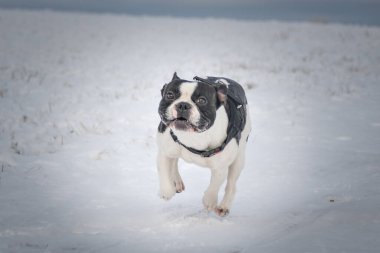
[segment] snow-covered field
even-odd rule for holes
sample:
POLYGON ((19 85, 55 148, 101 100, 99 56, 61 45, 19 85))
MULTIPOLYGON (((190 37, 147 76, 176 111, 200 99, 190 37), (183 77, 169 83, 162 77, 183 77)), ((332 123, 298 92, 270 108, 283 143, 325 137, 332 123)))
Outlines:
POLYGON ((328 24, 232 21, 228 20, 167 18, 15 11, 0 10, 0 252, 249 252, 379 252, 380 245, 380 28, 328 24), (157 197, 158 183, 155 161, 156 153, 155 135, 159 120, 157 109, 162 85, 170 79, 175 70, 183 78, 191 79, 195 75, 210 75, 231 77, 246 87, 254 129, 248 144, 246 166, 238 183, 238 190, 230 216, 223 219, 202 210, 202 195, 208 184, 209 171, 189 164, 179 163, 187 190, 166 203, 157 197))

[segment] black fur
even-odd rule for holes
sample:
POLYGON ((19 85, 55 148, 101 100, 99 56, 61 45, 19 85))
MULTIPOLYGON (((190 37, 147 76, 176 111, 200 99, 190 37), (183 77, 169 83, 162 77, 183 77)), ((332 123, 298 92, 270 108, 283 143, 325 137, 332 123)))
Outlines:
POLYGON ((170 105, 170 104, 180 97, 180 84, 185 80, 178 79, 174 79, 169 83, 164 85, 161 91, 162 98, 159 105, 158 112, 161 118, 161 120, 159 128, 159 132, 163 131, 164 132, 166 130, 166 125, 169 123, 167 118, 166 117, 165 112, 166 114, 166 110, 170 105), (172 91, 174 94, 174 99, 168 100, 165 96, 168 91, 172 91), (161 126, 163 124, 165 127, 161 126))
POLYGON ((193 93, 191 98, 193 102, 196 102, 198 98, 203 97, 205 97, 207 101, 207 104, 203 105, 197 105, 201 116, 199 124, 199 128, 203 131, 206 130, 212 126, 215 120, 216 116, 216 110, 220 107, 220 103, 217 98, 215 88, 209 85, 202 83, 198 83, 196 88, 193 93))

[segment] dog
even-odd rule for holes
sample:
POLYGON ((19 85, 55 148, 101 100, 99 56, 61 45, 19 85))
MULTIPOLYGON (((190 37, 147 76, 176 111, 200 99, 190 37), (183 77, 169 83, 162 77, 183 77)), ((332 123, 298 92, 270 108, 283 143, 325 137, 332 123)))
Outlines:
POLYGON ((163 86, 161 90, 161 99, 158 110, 161 120, 159 124, 157 136, 158 151, 157 162, 160 190, 159 195, 163 200, 170 200, 176 193, 180 193, 186 189, 178 170, 178 162, 179 158, 191 163, 211 169, 211 177, 210 184, 204 194, 203 199, 203 205, 209 211, 213 211, 218 215, 223 217, 228 215, 236 192, 236 183, 244 166, 246 145, 251 129, 251 125, 245 93, 241 85, 231 79, 220 77, 208 77, 204 78, 194 77, 194 81, 190 81, 179 78, 175 72, 171 81, 163 86), (218 193, 221 186, 227 178, 227 182, 223 199, 218 206, 218 193))

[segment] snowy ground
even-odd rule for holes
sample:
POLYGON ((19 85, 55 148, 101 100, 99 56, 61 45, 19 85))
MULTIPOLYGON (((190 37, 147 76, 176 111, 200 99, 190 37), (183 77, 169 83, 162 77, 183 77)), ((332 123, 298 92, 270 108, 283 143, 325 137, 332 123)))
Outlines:
POLYGON ((304 23, 246 22, 206 19, 186 19, 12 11, 0 11, 0 252, 337 252, 378 252, 380 245, 380 89, 380 28, 304 23), (156 152, 155 135, 159 119, 157 112, 161 86, 169 80, 175 70, 183 79, 201 75, 227 76, 238 81, 246 87, 253 123, 253 132, 249 141, 247 164, 238 183, 238 191, 230 216, 222 219, 202 211, 201 199, 209 179, 209 171, 189 164, 180 164, 187 190, 166 203, 157 197, 158 185, 155 161, 156 152))

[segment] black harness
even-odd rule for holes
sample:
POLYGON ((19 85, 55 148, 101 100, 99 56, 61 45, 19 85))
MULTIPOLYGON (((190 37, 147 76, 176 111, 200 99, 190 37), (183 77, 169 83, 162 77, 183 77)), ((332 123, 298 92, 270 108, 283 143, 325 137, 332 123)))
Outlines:
POLYGON ((244 91, 240 85, 232 80, 224 78, 208 77, 208 79, 204 79, 196 76, 193 79, 200 82, 213 86, 224 83, 217 82, 218 79, 226 79, 230 84, 228 89, 227 94, 228 99, 224 105, 228 116, 229 122, 227 129, 227 136, 224 142, 218 147, 213 149, 207 150, 198 150, 187 146, 181 142, 170 128, 170 134, 173 140, 177 143, 185 148, 189 151, 202 157, 211 157, 224 150, 224 149, 231 140, 231 139, 236 138, 237 143, 239 143, 241 137, 241 133, 244 128, 246 120, 246 109, 247 101, 245 96, 244 91))

